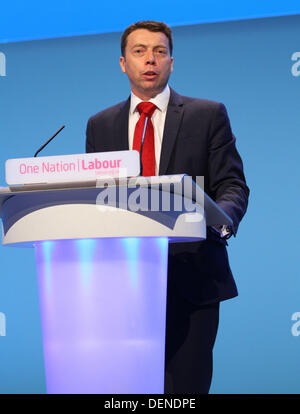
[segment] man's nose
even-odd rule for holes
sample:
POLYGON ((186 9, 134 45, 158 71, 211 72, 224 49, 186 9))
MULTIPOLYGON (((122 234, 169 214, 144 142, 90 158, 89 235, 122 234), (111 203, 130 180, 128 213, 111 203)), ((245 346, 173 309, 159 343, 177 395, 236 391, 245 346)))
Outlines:
POLYGON ((154 51, 150 50, 148 52, 147 50, 146 59, 146 64, 154 64, 156 63, 156 59, 154 51))

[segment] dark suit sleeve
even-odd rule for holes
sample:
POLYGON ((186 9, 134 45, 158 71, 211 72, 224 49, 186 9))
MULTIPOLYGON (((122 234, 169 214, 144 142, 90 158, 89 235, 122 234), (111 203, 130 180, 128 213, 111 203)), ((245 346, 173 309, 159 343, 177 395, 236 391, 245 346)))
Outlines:
POLYGON ((233 221, 233 233, 236 233, 239 223, 246 211, 248 202, 249 190, 246 184, 242 161, 235 144, 236 140, 232 133, 230 124, 226 109, 223 104, 218 104, 211 124, 208 154, 209 186, 214 199, 219 206, 230 216, 233 221))
POLYGON ((91 117, 88 121, 86 131, 86 151, 87 153, 96 152, 95 149, 94 137, 93 128, 93 122, 91 117))

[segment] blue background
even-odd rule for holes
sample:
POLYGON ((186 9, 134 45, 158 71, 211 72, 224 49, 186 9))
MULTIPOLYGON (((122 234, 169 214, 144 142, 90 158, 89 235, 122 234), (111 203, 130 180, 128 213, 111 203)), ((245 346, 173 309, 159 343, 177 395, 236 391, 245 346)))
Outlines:
MULTIPOLYGON (((220 326, 215 348, 215 364, 211 393, 300 393, 299 336, 292 336, 292 313, 300 311, 299 298, 300 287, 297 254, 299 250, 299 226, 297 222, 299 199, 299 135, 300 127, 299 100, 300 76, 292 76, 292 54, 300 50, 300 15, 181 26, 174 27, 174 70, 169 84, 180 94, 217 100, 225 103, 244 163, 246 176, 251 192, 249 207, 236 239, 230 239, 229 252, 231 265, 239 290, 239 297, 222 303, 220 326)), ((129 84, 119 67, 119 53, 120 32, 1 44, 0 51, 6 54, 7 76, 0 79, 0 185, 5 185, 4 166, 5 159, 31 156, 39 146, 63 124, 67 127, 44 151, 42 155, 52 155, 84 152, 86 121, 90 115, 127 97, 129 93, 129 84)), ((45 384, 34 253, 32 249, 0 247, 0 311, 6 314, 6 337, 0 337, 0 393, 45 393, 45 384)), ((26 38, 26 26, 13 31, 17 37, 22 33, 26 38)), ((75 35, 85 30, 83 13, 82 27, 76 25, 75 35)), ((168 21, 187 23, 178 15, 168 21)), ((1 26, 2 38, 11 34, 1 26)), ((55 31, 54 36, 71 34, 55 31)), ((203 11, 199 7, 196 10, 199 16, 203 11)))
POLYGON ((299 0, 253 0, 249 2, 242 2, 238 0, 186 0, 183 4, 182 0, 153 0, 145 7, 137 0, 126 2, 122 0, 107 1, 95 0, 53 0, 49 2, 33 0, 16 0, 9 2, 2 2, 0 18, 0 42, 6 42, 88 34, 121 31, 133 22, 140 20, 161 20, 172 26, 231 20, 296 14, 300 12, 299 0))

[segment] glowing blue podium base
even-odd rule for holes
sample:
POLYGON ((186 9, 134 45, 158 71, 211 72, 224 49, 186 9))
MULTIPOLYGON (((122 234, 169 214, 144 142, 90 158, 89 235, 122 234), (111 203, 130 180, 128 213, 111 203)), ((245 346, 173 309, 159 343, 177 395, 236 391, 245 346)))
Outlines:
POLYGON ((190 242, 205 240, 207 226, 227 224, 232 226, 232 221, 203 191, 190 177, 179 175, 154 177, 136 177, 134 186, 132 182, 107 185, 77 187, 78 183, 55 185, 37 185, 8 188, 0 194, 0 212, 3 223, 2 244, 21 247, 35 246, 36 255, 47 389, 48 393, 156 394, 164 392, 164 365, 168 242, 190 242), (118 197, 112 199, 110 204, 105 202, 109 189, 113 194, 118 188, 118 197), (153 208, 149 209, 148 200, 153 208))
POLYGON ((35 245, 38 279, 47 389, 47 393, 102 393, 106 394, 145 393, 164 393, 164 365, 168 238, 107 238, 109 239, 63 240, 48 242, 40 242, 35 245))

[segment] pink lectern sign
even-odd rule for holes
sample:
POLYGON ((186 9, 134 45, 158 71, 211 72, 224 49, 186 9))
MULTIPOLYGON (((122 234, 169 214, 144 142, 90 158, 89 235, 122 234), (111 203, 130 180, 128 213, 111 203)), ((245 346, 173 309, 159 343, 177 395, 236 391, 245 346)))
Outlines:
POLYGON ((6 181, 8 185, 36 184, 45 183, 57 183, 70 181, 76 182, 92 180, 96 180, 101 177, 134 177, 138 175, 140 171, 140 164, 139 153, 136 151, 118 151, 114 152, 80 154, 57 156, 51 156, 35 158, 29 158, 11 159, 7 160, 5 165, 6 181))

